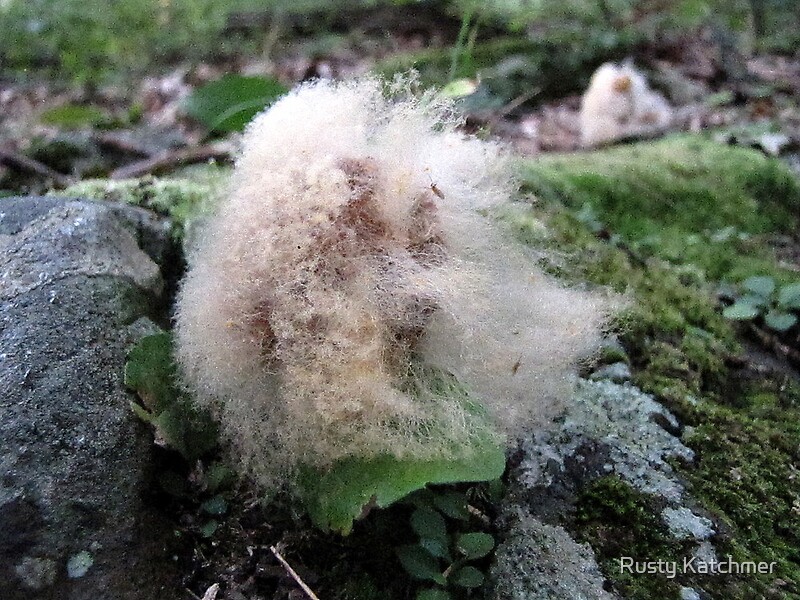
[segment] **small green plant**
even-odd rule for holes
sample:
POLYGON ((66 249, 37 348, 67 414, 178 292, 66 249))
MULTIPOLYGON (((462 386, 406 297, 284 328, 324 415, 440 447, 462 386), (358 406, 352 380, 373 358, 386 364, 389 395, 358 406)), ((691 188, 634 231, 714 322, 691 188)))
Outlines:
MULTIPOLYGON (((431 483, 438 484, 471 481, 484 481, 499 478, 505 469, 505 455, 486 423, 483 436, 476 436, 463 455, 440 459, 400 458, 388 455, 373 457, 349 457, 338 461, 329 469, 323 471, 304 464, 299 470, 298 490, 313 523, 322 530, 349 534, 355 520, 367 514, 372 507, 381 508, 388 506, 431 483)), ((209 453, 218 445, 218 428, 207 412, 198 409, 190 397, 179 391, 173 357, 173 340, 170 333, 165 332, 143 337, 129 354, 125 369, 125 384, 136 392, 141 402, 131 402, 131 408, 138 417, 153 427, 157 444, 179 452, 190 464, 209 453)), ((225 487, 233 473, 223 463, 211 463, 200 478, 204 491, 213 494, 225 487)), ((182 497, 188 494, 184 479, 170 470, 160 477, 161 487, 171 496, 182 497)), ((223 514, 227 509, 221 496, 215 495, 201 506, 203 512, 211 516, 223 514)), ((455 383, 441 375, 436 381, 442 392, 455 393, 455 383)), ((476 404, 470 408, 476 422, 486 418, 486 414, 476 404)), ((446 513, 456 514, 458 510, 440 498, 439 504, 446 513)))
MULTIPOLYGON (((326 470, 307 465, 301 466, 298 488, 313 523, 322 530, 333 530, 345 535, 349 534, 355 521, 367 514, 371 508, 385 508, 415 492, 414 497, 429 484, 446 484, 495 480, 503 474, 506 463, 504 451, 494 433, 485 409, 473 400, 454 376, 429 368, 415 368, 421 378, 409 387, 419 386, 423 380, 428 389, 441 397, 457 398, 465 407, 476 433, 464 447, 448 456, 427 458, 415 456, 398 457, 388 454, 371 457, 350 456, 339 460, 326 470)), ((449 505, 440 498, 437 508, 448 514, 463 516, 452 500, 449 505)))
POLYGON ((410 576, 425 583, 426 587, 418 591, 416 600, 449 600, 453 593, 480 588, 486 579, 480 562, 492 553, 496 545, 494 537, 483 531, 475 530, 475 522, 481 522, 480 528, 485 528, 485 522, 479 519, 480 511, 470 505, 466 494, 452 489, 425 489, 412 494, 408 500, 415 508, 410 517, 410 526, 418 538, 416 543, 402 546, 396 549, 396 553, 403 567, 410 576))
POLYGON ((160 445, 176 450, 190 462, 196 460, 213 449, 218 443, 218 428, 207 412, 199 410, 187 396, 179 391, 176 382, 176 367, 172 357, 172 336, 164 332, 142 338, 129 354, 124 377, 126 386, 137 393, 140 403, 131 402, 131 408, 137 416, 154 427, 156 442, 160 445))
POLYGON ((800 282, 788 284, 779 287, 774 278, 767 276, 753 276, 742 282, 739 295, 734 296, 734 303, 724 309, 722 314, 730 320, 748 321, 763 319, 764 324, 772 330, 782 333, 797 325, 800 312, 800 282))
POLYGON ((228 74, 219 79, 197 88, 184 102, 184 110, 192 117, 207 127, 210 132, 223 133, 240 132, 252 118, 279 97, 289 90, 275 79, 269 78, 228 74))
POLYGON ((203 538, 212 538, 228 511, 228 496, 236 474, 225 462, 213 459, 213 451, 218 445, 218 428, 207 413, 197 408, 188 396, 180 392, 177 385, 175 365, 172 358, 172 336, 167 331, 142 338, 129 354, 125 369, 125 384, 136 392, 140 402, 131 402, 131 408, 138 417, 153 427, 156 444, 182 454, 191 471, 190 475, 168 468, 156 474, 156 479, 162 491, 175 499, 197 503, 198 518, 197 533, 203 538))

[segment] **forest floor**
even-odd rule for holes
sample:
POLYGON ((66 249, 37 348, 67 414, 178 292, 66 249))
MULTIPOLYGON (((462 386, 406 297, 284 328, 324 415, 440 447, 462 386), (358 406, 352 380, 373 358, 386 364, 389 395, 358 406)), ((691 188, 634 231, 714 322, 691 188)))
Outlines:
MULTIPOLYGON (((739 321, 724 320, 721 311, 743 293, 738 287, 750 276, 765 276, 784 287, 800 280, 797 183, 786 182, 768 165, 739 180, 739 174, 764 156, 777 157, 800 175, 800 58, 772 55, 741 58, 738 72, 724 60, 712 34, 704 34, 667 47, 637 47, 632 57, 676 108, 673 131, 699 135, 707 145, 696 147, 684 136, 593 152, 580 149, 578 118, 581 92, 598 61, 581 66, 564 85, 558 72, 545 77, 526 69, 524 52, 505 57, 480 71, 479 94, 461 101, 467 129, 508 142, 524 161, 523 193, 537 198, 529 212, 506 217, 522 240, 553 252, 540 265, 558 276, 633 292, 638 307, 620 334, 637 385, 671 410, 692 431, 685 441, 699 456, 697 463, 682 470, 693 495, 726 527, 720 543, 732 554, 776 558, 788 564, 777 580, 720 583, 711 593, 720 598, 800 597, 800 500, 796 479, 800 463, 800 326, 776 332, 760 317, 739 321), (734 194, 705 195, 703 189, 719 184, 760 186, 764 176, 764 190, 785 190, 786 198, 759 198, 758 215, 715 222, 714 210, 723 210, 734 194), (646 203, 614 191, 636 178, 646 179, 651 165, 667 174, 647 181, 646 203), (680 169, 703 171, 695 186, 666 189, 680 169), (743 154, 713 153, 729 145, 756 149, 743 154), (638 219, 632 226, 619 207, 635 205, 638 219), (769 515, 756 519, 753 511, 767 503, 769 515), (645 170, 631 174, 626 166, 638 160, 645 170), (543 223, 553 234, 540 238, 537 223, 543 223), (654 204, 668 205, 672 211, 658 212, 654 204), (713 246, 710 254, 696 246, 713 246)), ((410 27, 404 19, 365 15, 354 31, 275 42, 264 55, 216 64, 183 64, 123 83, 80 89, 45 81, 0 81, 0 195, 39 194, 90 179, 183 175, 186 164, 212 161, 228 166, 235 155, 237 135, 215 139, 183 110, 185 99, 197 88, 230 72, 274 77, 290 87, 312 77, 347 77, 415 65, 427 82, 449 67, 459 22, 420 19, 410 27)), ((394 548, 407 542, 410 506, 400 506, 389 516, 369 519, 345 539, 298 526, 299 512, 286 497, 264 506, 254 491, 242 487, 229 505, 208 503, 219 495, 206 484, 208 464, 186 465, 173 453, 163 451, 165 473, 180 475, 180 491, 166 481, 159 499, 174 516, 186 596, 214 600, 218 583, 230 600, 303 597, 269 547, 279 542, 301 578, 325 598, 409 598, 415 584, 398 576, 394 548)), ((575 534, 592 545, 604 570, 614 551, 609 545, 624 523, 606 523, 601 532, 594 521, 575 534)), ((662 598, 652 585, 616 579, 606 570, 613 589, 628 597, 662 598)), ((481 514, 492 520, 495 509, 486 489, 464 488, 481 514)), ((672 551, 655 540, 652 552, 672 551)))

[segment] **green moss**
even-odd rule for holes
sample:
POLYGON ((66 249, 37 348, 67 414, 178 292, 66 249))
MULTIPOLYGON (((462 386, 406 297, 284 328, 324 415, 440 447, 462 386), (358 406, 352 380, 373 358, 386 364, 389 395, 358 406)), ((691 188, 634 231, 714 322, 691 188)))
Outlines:
POLYGON ((589 541, 598 556, 599 562, 605 573, 626 598, 639 599, 678 597, 680 585, 673 579, 669 579, 666 574, 651 574, 640 576, 621 571, 617 558, 630 557, 638 562, 663 561, 681 561, 684 554, 680 544, 672 540, 666 526, 658 515, 658 509, 653 498, 636 490, 616 476, 607 476, 595 480, 582 491, 576 505, 576 525, 580 531, 580 541, 589 541))
POLYGON ((81 181, 63 190, 51 192, 60 196, 77 197, 123 203, 147 208, 172 219, 173 235, 180 240, 194 220, 212 208, 225 189, 229 172, 226 168, 211 166, 183 170, 180 177, 172 178, 157 178, 150 176, 137 179, 118 180, 98 179, 81 181))
POLYGON ((777 409, 779 396, 761 389, 751 394, 751 406, 733 409, 705 404, 700 407, 700 422, 685 441, 696 453, 696 462, 680 470, 690 484, 691 493, 724 524, 722 534, 715 541, 721 556, 729 554, 736 560, 777 562, 775 575, 737 577, 732 575, 724 581, 713 581, 705 586, 721 598, 753 598, 762 595, 779 598, 796 598, 800 590, 800 491, 798 469, 800 458, 800 410, 769 410, 770 403, 777 409))
POLYGON ((789 275, 776 268, 773 254, 762 241, 771 234, 796 230, 800 213, 800 186, 786 166, 753 150, 724 146, 697 136, 681 135, 655 142, 629 145, 600 152, 548 156, 526 164, 523 170, 524 187, 546 203, 562 203, 573 211, 591 209, 601 225, 642 258, 656 257, 674 265, 693 265, 709 280, 727 279, 739 280, 752 273, 768 273, 785 278, 789 275))
POLYGON ((551 272, 609 287, 632 298, 630 307, 616 318, 620 336, 636 369, 637 383, 649 392, 663 392, 665 385, 673 386, 676 379, 680 382, 680 395, 685 393, 698 394, 711 388, 725 376, 724 357, 738 352, 738 345, 731 324, 723 318, 714 301, 712 286, 704 284, 699 287, 694 279, 687 279, 675 266, 655 258, 642 261, 624 249, 599 238, 567 208, 549 203, 546 208, 526 211, 504 211, 500 218, 508 221, 519 239, 554 250, 541 260, 542 266, 551 272), (538 224, 543 220, 551 227, 549 236, 542 236, 538 224))
MULTIPOLYGON (((794 598, 800 593, 800 382, 797 378, 732 367, 742 352, 736 329, 723 317, 714 292, 720 280, 738 281, 750 275, 768 274, 783 282, 797 276, 779 264, 771 247, 773 236, 797 229, 800 212, 800 185, 781 164, 752 151, 717 145, 699 137, 682 136, 585 154, 546 157, 523 163, 523 183, 540 200, 527 210, 519 206, 497 214, 521 241, 545 249, 542 267, 561 276, 608 286, 629 296, 631 306, 617 320, 621 340, 630 357, 634 383, 666 405, 688 427, 684 442, 696 452, 696 462, 673 465, 687 482, 688 491, 721 525, 713 542, 721 556, 779 563, 774 575, 685 578, 679 583, 703 588, 715 598, 794 598)), ((577 529, 595 548, 604 571, 628 597, 659 599, 672 592, 671 584, 649 575, 620 577, 614 558, 638 552, 649 561, 683 552, 666 538, 652 503, 617 480, 605 478, 584 490, 579 503, 577 529)))

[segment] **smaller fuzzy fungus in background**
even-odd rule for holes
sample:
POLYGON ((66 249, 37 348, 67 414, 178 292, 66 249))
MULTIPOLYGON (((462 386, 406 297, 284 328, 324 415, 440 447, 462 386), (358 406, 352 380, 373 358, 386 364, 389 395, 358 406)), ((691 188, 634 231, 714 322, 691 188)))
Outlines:
POLYGON ((660 94, 650 89, 644 76, 631 64, 626 62, 621 65, 610 63, 603 64, 592 76, 589 87, 583 95, 579 118, 583 145, 589 147, 601 145, 630 137, 645 137, 662 133, 669 127, 673 117, 672 110, 666 99, 660 94))
POLYGON ((595 346, 608 302, 599 296, 558 286, 543 275, 521 251, 499 233, 485 211, 507 200, 513 187, 508 161, 497 145, 459 134, 451 104, 430 92, 414 98, 408 79, 391 84, 369 78, 344 83, 318 82, 300 86, 250 123, 233 177, 233 190, 201 235, 180 293, 177 320, 177 353, 185 385, 203 406, 212 407, 233 450, 265 490, 278 489, 302 466, 323 469, 346 457, 444 458, 462 456, 476 432, 474 402, 466 402, 462 394, 447 394, 425 373, 452 372, 473 399, 485 407, 497 425, 498 441, 545 416, 565 391, 574 361, 595 346))

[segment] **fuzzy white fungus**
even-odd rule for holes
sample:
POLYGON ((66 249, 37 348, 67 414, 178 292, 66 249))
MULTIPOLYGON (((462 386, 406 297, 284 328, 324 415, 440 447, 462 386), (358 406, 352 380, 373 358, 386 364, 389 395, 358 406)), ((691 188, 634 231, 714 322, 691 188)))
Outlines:
POLYGON ((596 295, 564 288, 543 275, 514 243, 506 240, 483 210, 507 201, 514 185, 508 161, 498 145, 458 133, 451 105, 434 94, 411 95, 407 79, 391 85, 369 78, 341 83, 322 81, 300 86, 254 120, 247 129, 233 178, 231 193, 201 235, 180 292, 177 319, 177 352, 184 383, 202 405, 212 407, 234 452, 265 489, 279 488, 299 463, 323 468, 342 457, 379 455, 440 457, 457 452, 475 433, 463 402, 412 383, 419 363, 451 371, 492 414, 500 431, 515 433, 547 411, 564 392, 575 360, 596 344, 607 303, 596 295))

